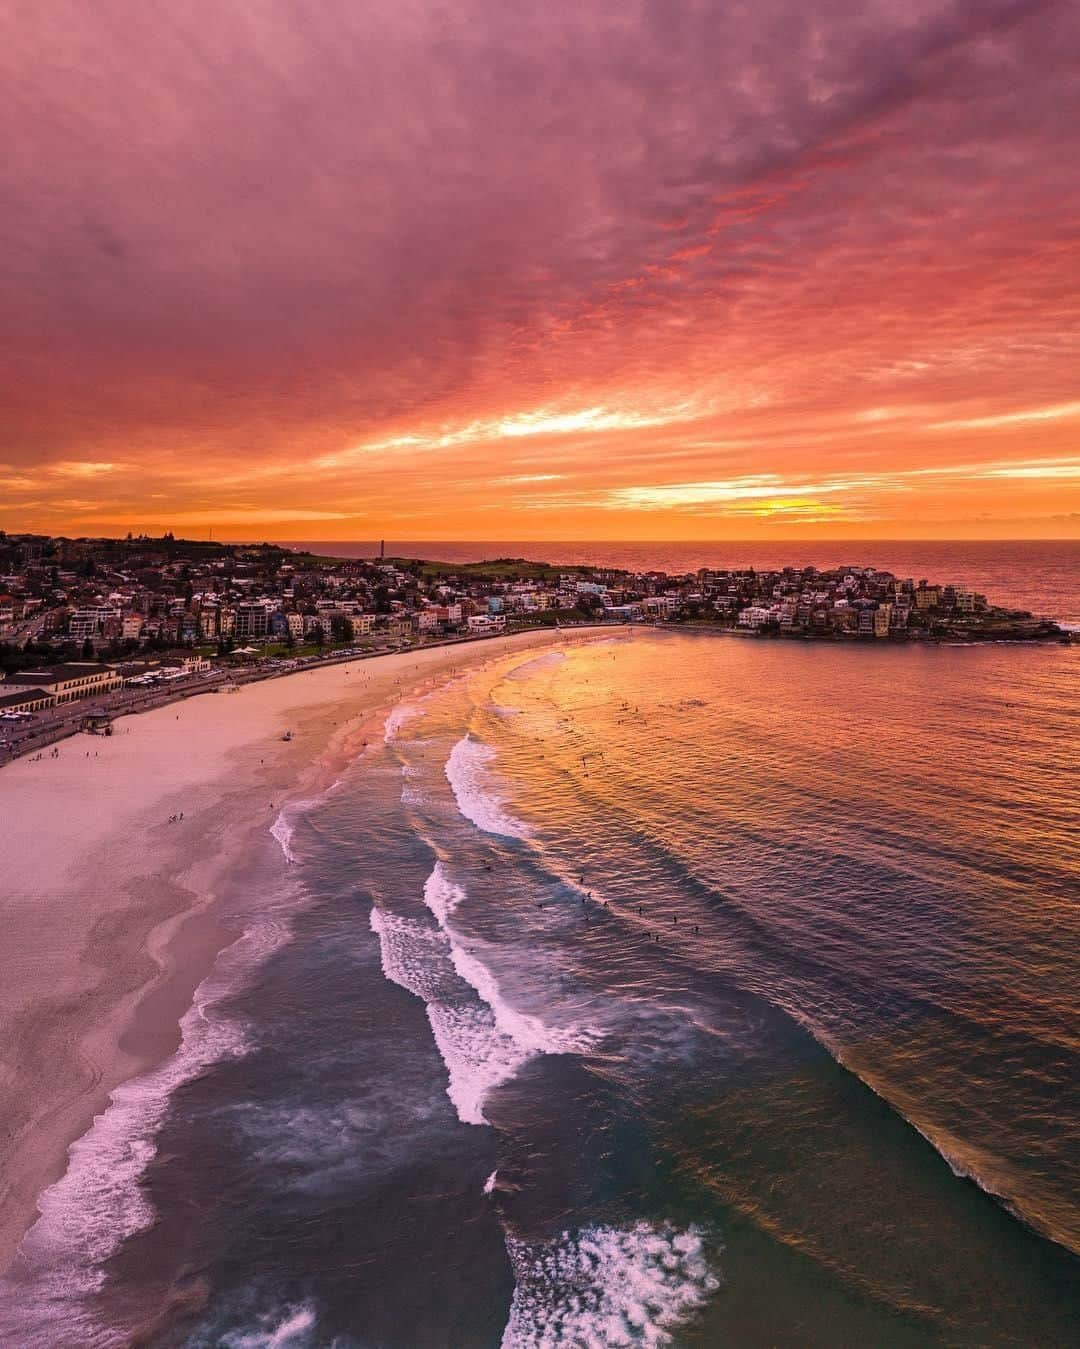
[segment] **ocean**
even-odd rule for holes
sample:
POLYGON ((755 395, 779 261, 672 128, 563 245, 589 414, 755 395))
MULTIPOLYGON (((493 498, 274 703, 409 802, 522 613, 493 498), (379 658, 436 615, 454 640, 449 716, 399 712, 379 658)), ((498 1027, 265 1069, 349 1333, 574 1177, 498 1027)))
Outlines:
POLYGON ((1076 1005, 1080 943, 1080 803, 1076 783, 1080 652, 1063 646, 893 647, 761 642, 702 632, 624 631, 550 651, 509 654, 393 706, 380 737, 354 741, 338 778, 316 797, 289 804, 229 899, 241 935, 199 991, 176 1056, 121 1090, 73 1155, 26 1243, 17 1309, 8 1308, 4 1344, 262 1349, 541 1349, 619 1346, 1068 1346, 1080 1327, 1080 1053, 1076 1005))
MULTIPOLYGON (((1018 541, 892 541, 707 542, 687 541, 650 543, 604 542, 524 542, 520 541, 448 542, 385 540, 386 555, 464 562, 509 557, 568 564, 600 565, 638 571, 654 569, 678 575, 704 567, 729 568, 752 566, 759 569, 808 566, 825 569, 841 565, 878 566, 900 577, 958 584, 988 595, 990 601, 1074 624, 1080 623, 1080 540, 1018 541)), ((309 541, 282 546, 308 549, 326 556, 377 557, 380 542, 309 541)))

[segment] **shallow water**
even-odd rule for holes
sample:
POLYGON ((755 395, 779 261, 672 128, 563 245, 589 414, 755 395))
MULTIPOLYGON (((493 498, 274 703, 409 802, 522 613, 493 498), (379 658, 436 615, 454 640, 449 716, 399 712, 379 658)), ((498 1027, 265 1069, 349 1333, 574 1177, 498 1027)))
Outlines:
POLYGON ((100 1148, 117 1193, 105 1218, 90 1206, 104 1191, 69 1175, 48 1210, 67 1215, 77 1250, 44 1252, 15 1342, 44 1344, 62 1314, 88 1344, 126 1344, 149 1310, 171 1302, 148 1342, 197 1346, 317 1346, 814 1345, 1069 1345, 1077 1331, 1080 1032, 1075 1019, 1078 938, 1077 650, 1051 647, 867 649, 648 632, 532 657, 523 652, 393 712, 384 741, 368 746, 329 794, 294 811, 276 833, 292 860, 275 883, 257 962, 238 946, 202 1001, 223 1049, 164 1067, 167 1091, 137 1119, 123 1115, 147 1084, 124 1089, 109 1137, 131 1139, 124 1167, 100 1148), (72 1263, 94 1275, 84 1287, 63 1284, 72 1263))

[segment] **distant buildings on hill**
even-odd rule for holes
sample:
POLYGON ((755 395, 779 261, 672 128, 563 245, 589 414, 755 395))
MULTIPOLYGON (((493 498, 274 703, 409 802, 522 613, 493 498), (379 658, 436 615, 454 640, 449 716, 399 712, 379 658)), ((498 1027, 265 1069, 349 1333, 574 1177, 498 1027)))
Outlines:
POLYGON ((401 559, 324 558, 269 545, 246 547, 161 538, 69 539, 0 533, 0 672, 7 672, 3 697, 47 695, 61 702, 141 678, 154 682, 171 676, 168 660, 226 660, 242 647, 253 657, 335 646, 418 642, 456 634, 484 635, 520 627, 590 620, 709 624, 758 635, 888 641, 947 637, 1052 636, 1058 631, 1047 621, 997 607, 964 585, 903 578, 870 566, 703 570, 684 575, 624 571, 607 567, 561 567, 509 558, 483 564, 447 564, 401 559), (159 664, 137 670, 124 664, 149 657, 159 664))

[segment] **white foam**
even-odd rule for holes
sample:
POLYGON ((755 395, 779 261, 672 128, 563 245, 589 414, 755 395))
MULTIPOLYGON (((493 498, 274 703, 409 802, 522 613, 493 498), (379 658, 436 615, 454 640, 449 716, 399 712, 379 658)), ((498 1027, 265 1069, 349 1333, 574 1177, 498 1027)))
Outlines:
POLYGON ((424 886, 424 901, 436 918, 441 928, 445 928, 450 915, 455 911, 465 898, 465 890, 451 879, 443 862, 437 861, 424 886))
POLYGON ((483 1186, 483 1194, 488 1195, 493 1193, 495 1188, 497 1177, 497 1170, 493 1170, 488 1177, 483 1186))
POLYGON ((379 935, 381 964, 384 976, 427 1003, 452 994, 454 978, 449 941, 444 932, 407 917, 375 908, 371 912, 371 928, 379 935))
POLYGON ((304 815, 342 785, 342 780, 335 781, 321 796, 299 799, 286 803, 271 826, 269 832, 277 840, 288 863, 295 863, 298 858, 292 846, 292 842, 295 836, 297 818, 304 815))
POLYGON ((423 710, 422 705, 415 703, 403 703, 395 706, 387 716, 384 726, 384 742, 388 744, 394 740, 403 726, 420 715, 423 710))
POLYGON ((287 862, 292 863, 298 859, 290 846, 295 832, 291 817, 292 813, 288 808, 283 808, 270 828, 271 835, 278 841, 287 862))
POLYGON ((527 1244, 507 1235, 507 1248, 517 1281, 501 1349, 554 1349, 572 1344, 583 1349, 612 1349, 616 1346, 662 1346, 671 1343, 672 1331, 702 1307, 720 1283, 708 1264, 701 1234, 695 1227, 680 1231, 667 1224, 656 1226, 641 1221, 627 1229, 596 1225, 543 1244, 527 1244))
POLYGON ((529 832, 526 825, 508 813, 498 795, 492 782, 491 766, 495 758, 495 752, 491 747, 467 735, 456 743, 445 765, 445 773, 453 791, 460 813, 484 832, 515 838, 527 838, 529 832))
POLYGON ((451 939, 442 928, 433 928, 409 918, 373 908, 370 925, 379 936, 383 975, 424 1001, 433 1037, 448 1074, 447 1093, 462 1123, 486 1124, 482 1106, 491 1090, 514 1075, 533 1053, 499 1030, 490 1007, 476 999, 454 970, 451 939))
POLYGON ((156 1213, 141 1180, 156 1151, 156 1140, 174 1092, 212 1064, 244 1055, 249 1049, 246 1027, 215 1008, 222 998, 231 993, 291 935, 287 923, 268 917, 248 929, 220 955, 210 976, 197 988, 192 1006, 181 1020, 182 1043, 171 1057, 151 1071, 117 1087, 89 1130, 70 1147, 66 1174, 39 1197, 39 1218, 20 1243, 19 1279, 0 1282, 0 1329, 6 1326, 13 1311, 20 1328, 18 1342, 27 1344, 68 1342, 58 1335, 58 1325, 79 1325, 78 1342, 103 1346, 122 1342, 122 1335, 89 1325, 79 1304, 104 1285, 103 1263, 131 1236, 150 1227, 156 1213), (39 1327, 44 1339, 34 1338, 39 1327))
POLYGON ((315 1310, 310 1304, 302 1304, 260 1317, 259 1327, 250 1330, 230 1332, 223 1335, 220 1342, 224 1349, 300 1349, 315 1343, 312 1337, 317 1321, 315 1310))
POLYGON ((477 993, 490 1008, 500 1031, 532 1055, 547 1053, 588 1053, 595 1043, 595 1037, 584 1028, 551 1026, 534 1016, 514 1009, 501 994, 498 982, 491 970, 471 952, 453 944, 451 956, 455 970, 477 993))
POLYGON ((511 1079, 525 1063, 544 1053, 586 1053, 595 1043, 595 1035, 579 1027, 551 1027, 533 1015, 516 1010, 502 994, 496 976, 473 951, 464 949, 449 921, 467 896, 440 859, 424 884, 424 900, 439 927, 373 907, 370 922, 380 941, 380 956, 384 976, 424 1001, 435 1042, 448 1072, 447 1093, 463 1123, 485 1124, 484 1103, 497 1086, 511 1079))
POLYGON ((461 1122, 480 1126, 488 1123, 484 1110, 485 1101, 496 1087, 512 1079, 533 1054, 499 1031, 488 1009, 483 1007, 455 1006, 435 1002, 428 1004, 427 1013, 435 1041, 448 1073, 447 1093, 461 1122))

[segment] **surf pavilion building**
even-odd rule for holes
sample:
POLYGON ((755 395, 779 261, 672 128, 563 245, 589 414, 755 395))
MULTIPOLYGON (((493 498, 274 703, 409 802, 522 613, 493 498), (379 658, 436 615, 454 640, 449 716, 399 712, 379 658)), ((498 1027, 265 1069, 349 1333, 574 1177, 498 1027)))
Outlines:
POLYGON ((5 695, 17 693, 36 696, 49 701, 39 704, 45 706, 65 704, 79 699, 113 691, 122 687, 123 679, 114 667, 92 663, 66 663, 33 670, 20 671, 4 682, 3 689, 5 695))

